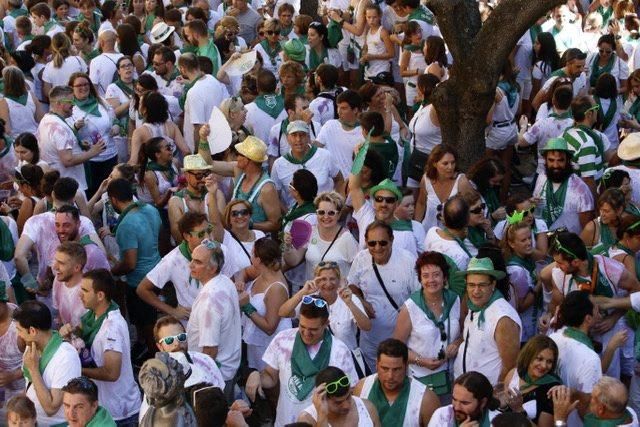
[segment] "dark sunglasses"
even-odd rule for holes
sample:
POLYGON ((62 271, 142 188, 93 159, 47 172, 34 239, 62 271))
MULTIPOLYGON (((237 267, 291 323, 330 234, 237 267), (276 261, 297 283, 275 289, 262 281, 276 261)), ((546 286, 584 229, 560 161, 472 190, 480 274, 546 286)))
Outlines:
POLYGON ((244 208, 246 209, 236 210, 232 210, 230 213, 232 218, 233 217, 237 217, 246 216, 250 214, 249 209, 244 208))
POLYGON ((319 216, 324 216, 326 215, 332 217, 336 215, 337 213, 337 211, 331 210, 317 210, 316 213, 319 216))
POLYGON ((383 240, 378 241, 374 240, 369 240, 368 242, 367 240, 367 245, 372 248, 378 245, 382 247, 386 247, 388 245, 389 241, 383 240))
POLYGON ((279 35, 279 32, 277 31, 268 30, 267 29, 266 34, 270 36, 272 35, 277 34, 279 35))
POLYGON ((374 199, 377 203, 382 203, 383 201, 387 204, 392 204, 396 202, 397 200, 397 198, 393 196, 387 196, 389 197, 381 196, 375 196, 374 199))
POLYGON ((486 207, 486 204, 484 203, 482 203, 479 207, 472 209, 471 208, 469 212, 473 214, 479 214, 483 212, 486 207))
POLYGON ((178 342, 185 342, 187 339, 187 333, 181 333, 173 336, 169 336, 162 338, 157 342, 160 343, 164 343, 165 345, 169 345, 173 344, 176 338, 178 342))
POLYGON ((535 206, 533 206, 528 209, 523 211, 524 218, 534 213, 535 209, 535 206))
POLYGON ((322 262, 318 263, 318 267, 336 267, 338 266, 337 262, 331 261, 320 261, 322 262))

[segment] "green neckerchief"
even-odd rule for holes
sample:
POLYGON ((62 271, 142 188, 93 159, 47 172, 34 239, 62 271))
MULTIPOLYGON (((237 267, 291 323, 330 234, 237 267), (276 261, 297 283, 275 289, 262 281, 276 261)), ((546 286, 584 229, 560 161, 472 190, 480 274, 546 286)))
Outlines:
POLYGON ((113 301, 111 301, 105 313, 96 318, 94 310, 89 310, 80 317, 81 325, 82 338, 85 343, 85 348, 90 349, 95 338, 101 327, 109 312, 120 309, 119 308, 118 304, 113 301))
POLYGON ((380 421, 382 426, 403 425, 410 393, 411 385, 411 380, 406 376, 403 381, 402 389, 393 404, 389 403, 380 384, 380 380, 376 378, 367 398, 376 408, 378 412, 380 421))
MULTIPOLYGON (((592 283, 593 295, 603 296, 611 298, 614 296, 611 284, 607 277, 605 277, 597 264, 597 262, 594 257, 591 253, 587 253, 588 266, 588 270, 592 275, 594 268, 598 268, 598 273, 596 278, 597 282, 594 287, 592 283)), ((573 281, 580 283, 585 283, 591 281, 591 276, 589 279, 585 279, 579 276, 574 273, 571 277, 569 284, 569 290, 571 290, 571 286, 573 281)))
MULTIPOLYGON (((13 259, 15 247, 14 245, 12 236, 9 228, 4 221, 0 219, 0 260, 6 262, 7 262, 13 259)), ((6 147, 3 151, 8 151, 10 145, 5 143, 6 147)), ((0 158, 2 157, 2 153, 0 153, 0 158)))
POLYGON ((591 340, 585 333, 578 329, 573 327, 566 327, 563 334, 566 336, 584 344, 593 350, 593 344, 591 340))
POLYGON ((486 233, 482 228, 469 226, 467 229, 467 237, 472 244, 478 249, 482 246, 487 243, 486 233))
MULTIPOLYGON (((102 15, 96 8, 92 13, 93 23, 89 22, 90 28, 94 34, 98 34, 97 33, 101 24, 101 21, 102 15)), ((87 20, 87 18, 81 13, 78 17, 78 22, 82 22, 87 20)))
POLYGON ((535 262, 531 259, 527 258, 523 258, 514 254, 507 262, 507 266, 519 266, 527 271, 531 279, 533 284, 535 285, 537 281, 536 267, 535 262))
POLYGON ((91 239, 89 235, 85 235, 81 237, 77 242, 78 243, 84 247, 91 245, 96 245, 97 247, 97 244, 92 240, 91 239))
POLYGON ((562 380, 557 376, 553 374, 548 373, 541 377, 536 380, 532 380, 527 372, 522 379, 525 383, 527 388, 533 386, 537 386, 555 384, 562 384, 562 380))
POLYGON ((260 44, 264 50, 267 54, 272 65, 273 66, 275 67, 277 63, 277 59, 279 54, 282 50, 282 45, 278 42, 276 47, 272 48, 267 40, 265 39, 260 42, 260 44))
POLYGON ((615 116, 617 109, 617 102, 615 97, 610 99, 610 104, 606 112, 603 115, 603 109, 600 97, 594 95, 594 99, 600 107, 597 114, 603 117, 602 124, 602 131, 606 130, 612 122, 615 116))
POLYGON ((316 209, 314 203, 310 201, 306 201, 299 205, 295 203, 282 218, 282 227, 286 226, 290 222, 291 222, 300 217, 307 214, 315 213, 316 209))
POLYGON ((290 122, 288 117, 282 121, 280 127, 280 131, 279 136, 285 135, 286 133, 287 128, 290 122))
POLYGON ((629 161, 623 160, 622 163, 625 167, 626 166, 634 168, 640 168, 640 159, 636 159, 634 160, 629 161))
POLYGON ((309 71, 313 71, 320 65, 324 63, 324 59, 328 57, 328 49, 324 47, 322 48, 322 52, 319 56, 315 49, 311 48, 309 51, 309 71))
POLYGON ((165 81, 166 81, 167 86, 168 85, 176 79, 180 74, 177 68, 174 68, 174 72, 170 75, 168 80, 163 77, 165 76, 159 75, 160 79, 161 78, 165 81))
MULTIPOLYGON (((568 76, 565 71, 564 68, 561 68, 551 73, 550 77, 568 77, 568 76)), ((555 30, 555 27, 554 28, 555 30)))
POLYGON ((538 36, 542 31, 542 26, 537 24, 536 24, 529 28, 529 32, 533 45, 537 40, 538 36))
POLYGON ((408 15, 407 20, 408 21, 416 20, 425 22, 431 25, 434 25, 434 16, 424 5, 420 5, 415 9, 408 15))
POLYGON ((591 65, 590 86, 595 88, 596 82, 600 75, 607 73, 611 73, 612 68, 614 63, 616 59, 616 54, 612 53, 610 58, 605 66, 601 67, 598 64, 600 57, 599 53, 595 55, 591 65))
POLYGON ((98 409, 93 417, 85 427, 106 427, 117 426, 110 414, 106 409, 99 405, 98 409))
MULTIPOLYGON (((491 427, 491 423, 489 419, 489 413, 488 409, 483 411, 482 419, 478 421, 478 423, 479 427, 491 427)), ((458 427, 460 426, 460 424, 456 419, 455 421, 455 426, 458 427)))
POLYGON ((605 158, 604 144, 601 137, 597 132, 590 128, 584 125, 578 125, 575 127, 586 133, 593 140, 602 162, 605 158))
POLYGON ((613 8, 611 7, 607 7, 606 10, 603 6, 599 6, 596 11, 602 16, 602 28, 606 28, 612 16, 613 12, 613 8))
POLYGON ((572 112, 570 109, 562 113, 557 113, 554 109, 547 117, 554 118, 557 120, 561 120, 565 119, 572 118, 572 112))
POLYGON ((13 96, 4 94, 4 97, 12 100, 15 102, 19 103, 24 106, 26 106, 28 99, 28 93, 26 93, 18 97, 13 96))
POLYGON ((424 45, 424 41, 422 41, 419 45, 409 44, 403 46, 403 49, 410 52, 421 52, 423 49, 424 45))
MULTIPOLYGON (((50 339, 44 348, 41 355, 39 362, 39 371, 41 375, 42 375, 51 360, 60 346, 63 342, 62 338, 57 331, 52 331, 52 335, 50 339)), ((32 378, 31 374, 24 364, 22 369, 24 376, 30 384, 32 382, 32 378)))
POLYGON ((304 169, 306 162, 307 162, 314 156, 317 151, 317 146, 310 146, 309 150, 306 153, 303 157, 303 158, 299 160, 294 157, 291 153, 291 152, 288 153, 283 156, 286 160, 293 164, 298 164, 303 166, 304 169))
POLYGON ((475 313, 475 312, 479 312, 478 322, 478 326, 481 327, 485 320, 484 312, 488 308, 496 301, 503 298, 502 294, 498 289, 494 289, 490 299, 487 304, 483 307, 477 307, 469 298, 467 301, 468 306, 471 311, 475 313))
POLYGON ((446 235, 456 241, 460 248, 466 253, 468 257, 472 258, 472 255, 466 246, 464 242, 464 240, 459 237, 454 235, 447 227, 443 227, 442 230, 446 235))
POLYGON ((19 9, 14 9, 9 12, 9 15, 14 18, 16 18, 20 16, 26 16, 28 15, 28 11, 22 8, 17 8, 19 9))
POLYGON ((567 192, 569 179, 563 181, 557 191, 554 192, 553 187, 553 183, 548 177, 543 190, 545 196, 546 202, 542 215, 548 227, 551 227, 554 222, 559 218, 563 211, 567 192))
POLYGON ((395 231, 413 231, 413 228, 411 220, 402 220, 394 218, 394 220, 388 225, 395 231))
POLYGON ((204 201, 204 200, 206 196, 206 191, 201 194, 197 194, 192 192, 187 188, 183 188, 185 189, 179 191, 175 193, 176 196, 184 199, 186 195, 187 196, 193 200, 195 200, 204 201))
POLYGON ((370 141, 369 150, 373 150, 379 154, 388 166, 385 172, 387 178, 392 178, 396 170, 399 160, 397 144, 390 135, 384 135, 384 141, 374 142, 376 141, 370 141))
POLYGON ((179 245, 179 250, 182 255, 189 261, 191 261, 192 257, 191 252, 185 239, 179 245))
POLYGON ((513 108, 518 98, 519 93, 516 86, 507 81, 501 80, 503 81, 499 81, 497 86, 504 92, 507 98, 508 102, 509 108, 513 108))
POLYGON ((54 20, 50 20, 46 22, 43 27, 44 27, 44 31, 45 35, 54 27, 58 25, 57 24, 54 20))
POLYGON ((343 128, 344 129, 345 127, 348 128, 347 131, 350 131, 354 129, 359 126, 360 126, 360 122, 357 120, 353 123, 349 123, 341 119, 338 119, 339 122, 343 128))
POLYGON ((74 97, 74 105, 83 111, 89 114, 97 117, 101 117, 101 113, 100 113, 97 99, 93 96, 89 95, 86 99, 81 101, 74 97))
POLYGON ((499 199, 498 192, 494 187, 488 187, 482 195, 487 206, 488 210, 490 214, 494 212, 502 206, 499 199))
POLYGON ((91 60, 100 55, 100 51, 97 49, 93 49, 87 54, 80 53, 82 54, 80 54, 83 59, 84 59, 86 63, 89 63, 91 60))
POLYGON ((144 22, 144 26, 145 32, 149 32, 152 30, 154 21, 155 21, 156 16, 155 13, 151 13, 153 14, 146 15, 144 22))
POLYGON ((445 288, 443 291, 443 311, 440 318, 436 318, 432 310, 427 306, 422 289, 419 290, 411 294, 409 298, 424 312, 428 319, 432 321, 438 328, 444 328, 444 323, 449 317, 450 312, 457 299, 457 294, 450 290, 445 288))
POLYGON ((601 419, 596 417, 593 413, 589 413, 585 415, 583 427, 610 427, 619 426, 625 424, 629 424, 632 422, 633 418, 630 412, 625 409, 625 413, 622 417, 614 419, 601 419))
POLYGON ((274 119, 277 119, 278 117, 284 109, 284 101, 280 95, 274 94, 263 94, 256 97, 254 101, 257 107, 264 112, 274 119))
POLYGON ((213 67, 212 75, 216 76, 219 68, 219 64, 220 56, 219 51, 213 40, 209 39, 208 43, 204 46, 198 46, 198 55, 207 57, 211 60, 213 67))
POLYGON ((332 342, 332 337, 330 332, 325 329, 323 340, 319 350, 313 360, 310 357, 308 350, 300 337, 300 331, 296 333, 295 339, 291 356, 291 375, 288 386, 290 392, 292 392, 299 401, 304 401, 309 395, 314 387, 315 377, 317 373, 326 368, 329 364, 332 342))
POLYGON ((134 202, 133 202, 126 207, 120 214, 117 222, 114 227, 113 231, 114 233, 116 232, 118 227, 125 217, 132 209, 137 208, 142 208, 145 204, 145 203, 138 201, 134 202))
POLYGON ((204 77, 204 73, 200 75, 191 81, 184 84, 183 91, 179 98, 179 105, 182 110, 184 110, 186 100, 188 92, 196 83, 199 80, 203 77, 204 77))
POLYGON ((292 31, 294 26, 293 27, 293 24, 288 27, 281 27, 280 34, 280 35, 284 37, 288 37, 291 32, 292 31))
POLYGON ((128 97, 130 98, 134 95, 133 85, 135 85, 135 80, 131 82, 131 87, 124 82, 119 78, 115 81, 116 86, 121 89, 124 94, 128 97))
POLYGON ((600 223, 600 242, 608 248, 618 241, 616 237, 608 225, 600 223))
POLYGON ((148 161, 147 166, 147 170, 156 171, 166 173, 169 182, 173 183, 176 175, 176 172, 171 163, 168 165, 162 165, 156 162, 152 161, 148 161))
POLYGON ((632 104, 629 109, 629 114, 634 118, 639 121, 640 121, 640 96, 638 97, 636 97, 636 98, 632 104))

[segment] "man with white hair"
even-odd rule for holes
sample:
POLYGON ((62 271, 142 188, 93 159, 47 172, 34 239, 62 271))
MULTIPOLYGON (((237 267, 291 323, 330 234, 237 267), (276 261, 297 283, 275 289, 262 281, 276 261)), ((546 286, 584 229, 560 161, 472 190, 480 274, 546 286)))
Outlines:
POLYGON ((602 425, 631 426, 635 427, 639 426, 637 417, 634 411, 627 406, 628 400, 628 394, 626 386, 619 380, 608 376, 603 376, 594 387, 591 396, 589 410, 584 419, 586 425, 602 425))

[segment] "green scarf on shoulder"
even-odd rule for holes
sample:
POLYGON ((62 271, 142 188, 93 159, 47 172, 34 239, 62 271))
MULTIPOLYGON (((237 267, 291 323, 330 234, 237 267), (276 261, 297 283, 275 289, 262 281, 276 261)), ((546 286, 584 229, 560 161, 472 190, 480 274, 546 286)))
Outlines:
POLYGON ((101 117, 101 114, 99 110, 99 105, 97 100, 94 96, 90 96, 83 100, 79 100, 76 98, 74 98, 74 105, 86 113, 97 117, 101 117))
POLYGON ((389 225, 394 231, 413 231, 413 226, 411 220, 402 220, 395 218, 394 219, 389 225))
POLYGON ((408 377, 404 377, 402 389, 394 402, 390 404, 386 397, 378 379, 375 380, 367 398, 376 408, 378 412, 381 425, 386 426, 390 426, 394 425, 399 426, 403 425, 410 393, 411 385, 411 381, 408 377))
POLYGON ((562 384, 562 380, 557 376, 553 374, 549 373, 546 374, 540 378, 533 381, 527 372, 522 379, 525 383, 527 388, 533 386, 537 386, 553 384, 562 384))
POLYGON ((300 205, 299 206, 296 202, 282 218, 282 228, 284 228, 287 224, 304 215, 308 214, 315 213, 316 208, 313 202, 307 201, 300 205))
POLYGON ((264 112, 274 119, 277 119, 278 117, 284 109, 284 101, 282 97, 276 94, 264 94, 256 97, 254 101, 257 107, 264 112))
POLYGON ((196 83, 199 80, 203 77, 204 77, 204 73, 191 81, 184 84, 183 91, 179 98, 179 105, 182 110, 184 110, 186 100, 188 92, 196 83))
POLYGON ((156 171, 166 173, 168 181, 172 184, 176 176, 176 172, 171 163, 168 165, 162 165, 156 162, 152 161, 148 161, 147 165, 147 169, 152 171, 156 171))
POLYGON ((116 86, 122 90, 122 92, 130 98, 133 96, 134 92, 133 86, 135 85, 135 80, 131 82, 131 87, 120 79, 119 77, 115 82, 116 86))
POLYGON ((472 244, 478 249, 482 246, 487 243, 486 233, 482 228, 469 226, 467 229, 467 237, 472 244))
POLYGON ((277 63, 277 61, 279 54, 282 50, 282 46, 279 41, 274 49, 266 39, 259 43, 264 50, 267 54, 269 58, 271 64, 275 67, 277 63))
POLYGON ((593 344, 591 340, 585 333, 578 329, 571 327, 566 327, 563 333, 566 336, 577 341, 582 343, 588 347, 593 350, 594 349, 593 344))
MULTIPOLYGON (((593 294, 596 295, 603 296, 611 298, 613 297, 613 290, 610 282, 606 276, 602 272, 599 268, 598 269, 597 279, 596 277, 597 282, 594 288, 592 283, 593 294)), ((597 263, 594 257, 591 253, 587 253, 588 265, 588 271, 592 274, 594 268, 598 267, 595 263, 597 263)), ((569 284, 569 290, 571 290, 571 286, 573 281, 580 283, 586 283, 591 281, 591 276, 588 280, 581 277, 574 273, 571 277, 569 284)))
POLYGON ((4 97, 12 100, 15 102, 19 103, 24 106, 26 106, 28 101, 28 93, 26 93, 18 97, 5 94, 4 93, 4 97))
POLYGON ((219 51, 213 40, 210 39, 206 45, 198 48, 198 55, 208 57, 212 62, 213 68, 212 75, 216 77, 219 67, 220 56, 219 51))
POLYGON ((293 164, 298 164, 303 166, 314 156, 317 151, 318 147, 316 146, 311 146, 307 152, 303 157, 303 158, 299 160, 294 157, 291 153, 291 152, 288 153, 283 156, 286 160, 293 164))
POLYGON ((547 178, 543 191, 544 196, 545 194, 546 203, 542 213, 543 218, 548 227, 551 227, 554 222, 560 217, 563 211, 568 187, 569 180, 567 179, 563 182, 561 184, 557 191, 554 192, 553 187, 553 182, 547 178))
POLYGON ((612 53, 610 58, 607 63, 602 68, 598 64, 600 59, 600 55, 596 54, 591 64, 590 86, 595 87, 598 78, 603 74, 607 73, 611 73, 612 68, 615 61, 617 57, 615 53, 612 53))
POLYGON ((602 131, 606 130, 612 122, 615 116, 617 109, 617 102, 615 97, 610 99, 610 103, 607 111, 603 114, 602 102, 599 96, 594 96, 594 99, 600 107, 598 111, 598 115, 602 116, 602 131))
POLYGON ((424 312, 428 319, 432 321, 438 328, 444 327, 444 322, 448 319, 450 312, 458 297, 456 293, 446 288, 443 291, 443 311, 441 316, 437 318, 431 309, 427 305, 424 296, 423 290, 421 289, 411 294, 409 298, 424 312))
POLYGON ((106 409, 99 405, 98 409, 93 417, 85 427, 115 427, 116 425, 111 415, 106 409))
POLYGON ((487 304, 483 307, 479 307, 474 304, 469 298, 468 301, 468 306, 471 311, 475 313, 479 311, 478 325, 479 327, 484 323, 485 319, 484 312, 496 301, 504 298, 502 294, 498 289, 494 289, 490 299, 487 304))
POLYGON ((320 56, 313 47, 309 51, 309 71, 313 71, 320 65, 324 63, 325 58, 329 59, 328 58, 328 49, 323 47, 320 56))
POLYGON ((307 349, 300 336, 300 332, 297 331, 291 355, 291 375, 288 385, 289 389, 299 401, 304 401, 312 391, 314 387, 315 377, 317 373, 326 368, 329 364, 332 342, 332 335, 325 329, 323 340, 319 350, 312 360, 307 349))
MULTIPOLYGON (((42 375, 51 360, 60 346, 64 341, 57 331, 53 331, 50 339, 43 350, 39 362, 39 371, 41 375, 42 375)), ((33 382, 31 374, 24 364, 22 368, 24 376, 29 383, 33 382)))
POLYGON ((423 5, 420 5, 410 13, 407 18, 407 21, 422 21, 428 23, 426 24, 434 25, 434 14, 423 5))
POLYGON ((109 312, 116 310, 120 310, 118 304, 113 301, 111 301, 105 313, 96 318, 94 310, 87 311, 80 319, 81 323, 82 339, 84 340, 86 349, 90 349, 94 340, 109 312))

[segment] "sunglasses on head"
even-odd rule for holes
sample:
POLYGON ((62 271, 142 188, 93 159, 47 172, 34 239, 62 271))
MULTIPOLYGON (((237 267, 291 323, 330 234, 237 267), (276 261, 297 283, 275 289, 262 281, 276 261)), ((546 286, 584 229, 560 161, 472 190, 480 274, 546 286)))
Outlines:
POLYGON ((556 253, 557 252, 562 252, 568 255, 574 259, 579 259, 579 258, 574 252, 567 248, 562 245, 558 238, 557 237, 554 241, 553 247, 556 253))
POLYGON ((179 342, 185 342, 187 339, 187 333, 183 333, 185 332, 179 334, 171 336, 164 337, 159 340, 158 343, 164 343, 165 345, 169 345, 173 344, 176 339, 179 342))
POLYGON ((596 112, 600 109, 600 105, 599 104, 595 104, 586 110, 584 114, 585 114, 592 111, 596 111, 596 112))
POLYGON ((392 204, 396 202, 397 200, 397 198, 393 196, 375 196, 374 199, 377 203, 381 203, 384 202, 387 204, 392 204))
POLYGON ((318 267, 322 268, 325 267, 329 267, 329 268, 338 266, 337 262, 331 261, 320 261, 322 262, 318 263, 318 267))
POLYGON ((213 229, 213 227, 212 225, 208 225, 206 229, 197 232, 195 231, 191 231, 190 234, 198 238, 202 238, 211 233, 213 229))
POLYGON ((479 214, 483 212, 486 207, 486 205, 487 204, 483 203, 478 207, 473 209, 470 209, 470 213, 475 214, 479 214))
POLYGON ((319 216, 323 216, 328 215, 326 216, 332 217, 336 215, 337 213, 337 211, 331 210, 317 210, 316 213, 319 216))
POLYGON ((318 298, 313 297, 309 295, 307 295, 303 297, 302 302, 303 304, 308 305, 312 304, 319 308, 327 307, 327 303, 324 299, 318 298))
POLYGON ((325 387, 326 393, 330 395, 336 393, 341 387, 343 388, 348 387, 350 386, 350 382, 349 377, 345 375, 337 380, 326 384, 325 387))
POLYGON ((231 217, 240 217, 249 215, 249 209, 245 208, 246 209, 236 210, 232 210, 230 214, 231 214, 231 217))
POLYGON ((372 248, 378 245, 382 247, 386 247, 388 245, 389 241, 383 240, 378 241, 374 240, 369 240, 368 242, 367 240, 367 245, 372 248))

